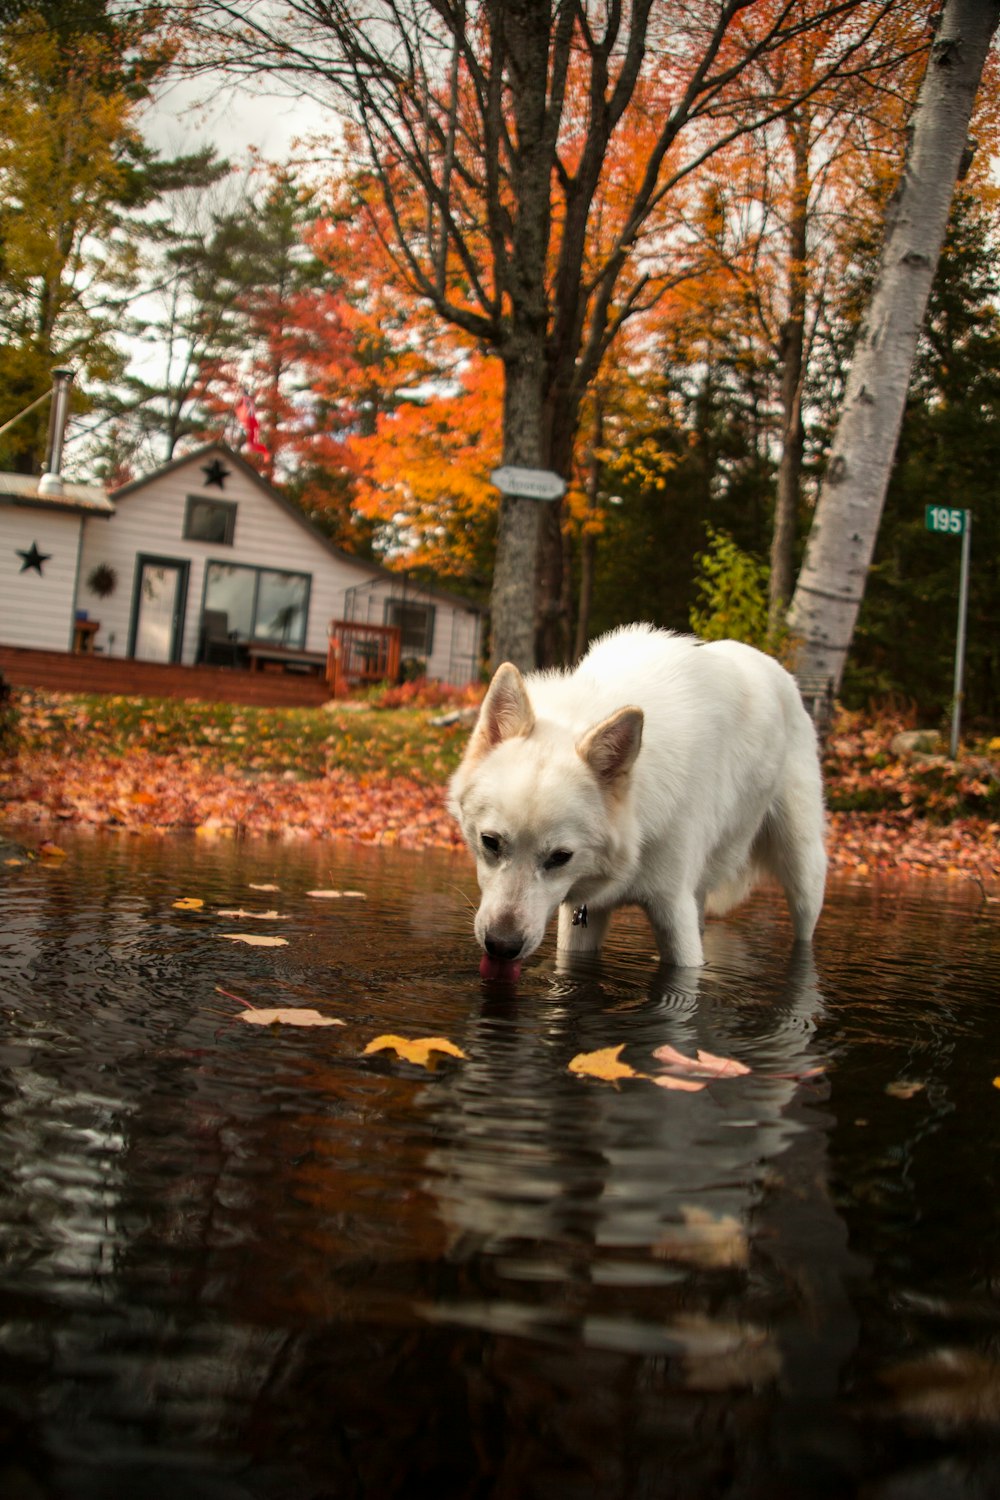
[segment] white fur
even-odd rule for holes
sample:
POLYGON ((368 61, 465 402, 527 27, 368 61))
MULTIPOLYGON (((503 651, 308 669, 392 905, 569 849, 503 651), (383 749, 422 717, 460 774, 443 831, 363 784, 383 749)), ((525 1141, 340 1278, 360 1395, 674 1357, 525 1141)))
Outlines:
POLYGON ((822 905, 826 866, 822 793, 815 732, 793 679, 777 662, 750 647, 730 641, 708 643, 635 624, 598 639, 575 671, 522 675, 508 663, 494 677, 462 762, 452 781, 450 805, 476 858, 482 900, 474 922, 477 939, 489 954, 512 962, 535 952, 557 907, 559 949, 580 953, 599 950, 612 909, 633 902, 646 910, 663 955, 681 966, 701 966, 704 912, 722 913, 747 894, 760 873, 772 873, 785 889, 797 941, 810 941, 822 905), (573 925, 573 910, 586 904, 587 925, 573 925))

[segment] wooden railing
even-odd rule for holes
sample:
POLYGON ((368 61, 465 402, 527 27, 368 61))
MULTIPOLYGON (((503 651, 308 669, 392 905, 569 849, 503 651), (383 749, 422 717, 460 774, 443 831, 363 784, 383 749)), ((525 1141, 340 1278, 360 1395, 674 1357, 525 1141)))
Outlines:
POLYGON ((352 687, 386 681, 395 682, 399 677, 401 646, 401 630, 397 627, 335 620, 330 623, 326 676, 333 697, 345 696, 352 687))

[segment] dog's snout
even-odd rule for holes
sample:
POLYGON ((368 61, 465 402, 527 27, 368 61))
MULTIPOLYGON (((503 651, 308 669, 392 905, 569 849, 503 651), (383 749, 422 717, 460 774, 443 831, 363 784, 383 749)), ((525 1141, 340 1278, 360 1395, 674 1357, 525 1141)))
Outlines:
POLYGON ((520 955, 523 947, 523 936, 501 936, 487 932, 484 939, 485 951, 490 958, 500 961, 512 961, 520 955))

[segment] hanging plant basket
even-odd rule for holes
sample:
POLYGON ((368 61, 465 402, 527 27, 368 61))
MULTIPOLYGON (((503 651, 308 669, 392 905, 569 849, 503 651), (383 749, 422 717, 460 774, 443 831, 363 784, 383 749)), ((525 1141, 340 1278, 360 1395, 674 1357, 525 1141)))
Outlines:
POLYGON ((117 584, 117 574, 114 568, 104 562, 93 567, 87 579, 87 589, 101 599, 111 596, 115 591, 117 584))

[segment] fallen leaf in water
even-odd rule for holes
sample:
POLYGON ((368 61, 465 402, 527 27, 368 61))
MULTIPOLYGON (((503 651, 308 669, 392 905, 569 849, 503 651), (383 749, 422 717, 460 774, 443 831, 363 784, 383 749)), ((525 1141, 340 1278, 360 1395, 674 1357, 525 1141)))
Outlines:
POLYGON ((616 1046, 578 1054, 568 1064, 569 1071, 577 1074, 599 1078, 606 1081, 615 1081, 621 1078, 644 1078, 648 1076, 637 1072, 629 1065, 620 1061, 620 1054, 626 1044, 622 1043, 616 1046))
POLYGON ((219 934, 220 937, 230 941, 242 943, 254 946, 287 946, 288 940, 282 937, 251 934, 219 934))
POLYGON ((196 910, 201 909, 204 905, 203 899, 194 897, 186 897, 175 900, 172 904, 175 909, 186 910, 196 910))
POLYGON ((239 909, 220 910, 216 913, 220 917, 236 919, 279 920, 288 920, 288 916, 275 910, 256 912, 239 909))
POLYGON ((656 1076, 636 1074, 636 1076, 645 1077, 659 1087, 669 1090, 692 1092, 701 1091, 706 1087, 705 1082, 691 1078, 675 1076, 669 1073, 656 1076))
POLYGON ((342 1020, 325 1016, 314 1009, 302 1007, 256 1008, 251 1007, 237 1014, 237 1019, 249 1024, 265 1026, 279 1024, 303 1027, 322 1026, 341 1026, 347 1024, 342 1020))
POLYGON ((448 1039, 440 1037, 416 1038, 407 1038, 393 1034, 385 1034, 374 1039, 363 1048, 365 1056, 383 1050, 393 1050, 406 1060, 424 1067, 430 1066, 430 1057, 432 1053, 443 1053, 459 1058, 467 1059, 467 1054, 448 1039))
POLYGON ((276 892, 280 890, 280 886, 276 884, 267 884, 248 882, 248 888, 263 892, 276 892))
POLYGON ((27 860, 16 857, 12 857, 4 860, 4 865, 11 867, 18 867, 27 863, 27 860))
POLYGON ((38 846, 37 852, 40 858, 45 859, 63 859, 67 857, 65 850, 52 841, 48 840, 43 840, 38 846))
POLYGON ((319 899, 338 899, 345 898, 366 900, 368 896, 364 892, 356 890, 316 889, 305 892, 308 897, 319 899))
POLYGON ((257 1007, 243 997, 216 984, 215 992, 243 1006, 244 1010, 232 1018, 256 1025, 282 1024, 300 1026, 341 1026, 347 1024, 343 1020, 324 1016, 313 1008, 303 1007, 257 1007))
POLYGON ((902 1099, 910 1099, 925 1089, 925 1083, 918 1081, 897 1080, 887 1085, 885 1089, 886 1094, 892 1097, 902 1099))
POLYGON ((729 1077, 744 1076, 750 1073, 750 1068, 734 1059, 719 1057, 707 1051, 699 1050, 695 1059, 687 1056, 668 1044, 664 1045, 654 1050, 653 1056, 671 1068, 683 1074, 690 1074, 702 1077, 729 1077))

